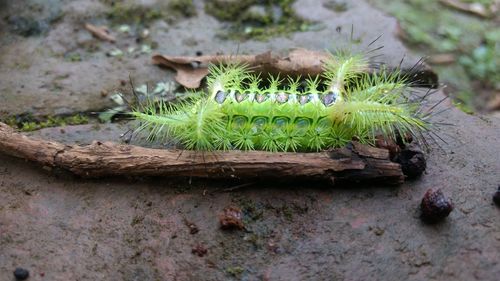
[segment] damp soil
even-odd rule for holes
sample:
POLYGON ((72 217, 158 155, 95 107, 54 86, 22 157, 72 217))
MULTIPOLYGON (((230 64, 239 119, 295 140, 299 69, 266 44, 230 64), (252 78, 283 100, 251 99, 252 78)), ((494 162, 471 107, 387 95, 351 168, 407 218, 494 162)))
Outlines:
MULTIPOLYGON (((396 187, 377 185, 331 187, 312 182, 212 181, 184 178, 158 178, 124 177, 89 180, 75 177, 63 171, 41 168, 22 160, 0 155, 0 280, 14 280, 13 271, 19 267, 30 270, 29 280, 405 280, 496 280, 500 273, 500 210, 491 199, 499 184, 500 122, 496 117, 464 114, 446 101, 438 105, 439 111, 448 108, 433 119, 437 122, 453 123, 437 132, 444 141, 432 145, 427 153, 427 169, 423 176, 396 187), (440 189, 453 201, 454 209, 447 218, 435 225, 422 222, 419 209, 422 198, 429 188, 440 189), (237 227, 221 228, 221 220, 228 210, 237 210, 237 227)), ((124 1, 145 14, 118 20, 109 16, 116 10, 111 1, 31 1, 21 6, 18 1, 0 0, 0 118, 30 116, 38 121, 53 116, 72 116, 84 112, 99 112, 114 106, 110 97, 115 91, 130 92, 127 82, 130 75, 138 85, 172 81, 174 73, 151 65, 151 54, 188 55, 218 53, 256 53, 269 50, 279 52, 298 47, 320 50, 347 46, 354 25, 352 48, 361 49, 383 33, 377 44, 385 46, 383 60, 396 66, 406 53, 405 65, 412 65, 417 61, 394 35, 397 21, 362 1, 350 1, 345 5, 328 1, 299 0, 290 5, 296 15, 325 25, 323 29, 297 31, 260 41, 249 38, 242 41, 227 40, 217 35, 226 30, 227 24, 206 13, 203 1, 194 1, 188 12, 166 13, 181 2, 170 5, 164 1, 124 1), (83 27, 86 22, 108 27, 117 40, 114 44, 93 38, 83 27), (111 51, 121 49, 121 55, 111 51)), ((90 117, 89 124, 60 126, 33 131, 26 134, 71 144, 88 144, 95 140, 123 142, 120 136, 130 128, 128 123, 99 124, 90 117)), ((445 95, 440 90, 431 97, 435 102, 445 95)))

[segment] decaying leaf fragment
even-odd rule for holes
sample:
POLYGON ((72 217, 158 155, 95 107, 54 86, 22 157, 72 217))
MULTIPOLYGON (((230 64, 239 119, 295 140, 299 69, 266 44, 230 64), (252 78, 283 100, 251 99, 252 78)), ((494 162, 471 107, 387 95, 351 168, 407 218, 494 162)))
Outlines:
MULTIPOLYGON (((153 56, 152 60, 154 64, 172 69, 177 72, 175 80, 186 88, 199 88, 203 78, 208 75, 208 64, 245 63, 254 71, 264 74, 280 75, 282 77, 289 76, 294 77, 301 76, 305 77, 319 75, 323 72, 323 62, 330 58, 330 53, 297 48, 290 51, 288 54, 280 56, 275 54, 270 51, 255 55, 215 55, 193 56, 171 56, 158 54, 153 56)), ((411 79, 424 81, 423 83, 430 85, 437 85, 437 75, 423 64, 417 73, 415 69, 401 70, 403 73, 408 72, 415 72, 411 79)), ((374 69, 366 69, 366 72, 374 71, 374 69)))
POLYGON ((85 25, 85 29, 86 29, 94 36, 102 40, 112 42, 110 43, 114 43, 116 40, 116 38, 110 34, 109 30, 107 27, 103 26, 97 26, 87 23, 85 25))
POLYGON ((302 49, 295 49, 285 56, 281 56, 275 55, 270 51, 255 55, 209 55, 193 57, 194 56, 176 56, 154 55, 152 59, 154 64, 174 69, 177 73, 175 80, 187 88, 198 88, 203 78, 208 75, 208 64, 215 64, 242 63, 249 65, 255 71, 263 73, 277 74, 295 76, 308 74, 309 75, 319 75, 322 71, 322 62, 327 59, 329 55, 325 52, 321 52, 302 49))

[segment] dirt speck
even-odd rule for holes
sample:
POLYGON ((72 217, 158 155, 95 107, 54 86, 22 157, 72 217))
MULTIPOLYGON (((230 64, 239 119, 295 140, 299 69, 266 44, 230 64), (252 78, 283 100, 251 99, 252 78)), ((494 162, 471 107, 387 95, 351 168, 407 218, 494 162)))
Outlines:
POLYGON ((29 276, 29 271, 23 268, 18 267, 18 268, 15 269, 13 273, 16 280, 26 280, 29 276))
POLYGON ((195 234, 199 232, 199 230, 198 226, 194 223, 186 219, 184 219, 184 222, 189 229, 189 233, 191 234, 195 234))
POLYGON ((497 191, 493 194, 493 201, 496 205, 500 207, 500 186, 499 186, 497 191))
MULTIPOLYGON (((460 125, 444 127, 440 134, 448 143, 425 153, 428 165, 424 176, 396 187, 366 185, 335 188, 314 185, 307 182, 290 182, 284 186, 274 182, 264 182, 226 192, 219 192, 222 182, 215 181, 155 178, 144 179, 106 178, 95 180, 76 178, 62 171, 45 171, 23 160, 0 155, 0 271, 10 279, 15 266, 29 265, 30 279, 59 280, 105 280, 112 276, 118 280, 361 280, 392 278, 398 280, 497 280, 500 273, 498 269, 499 235, 497 229, 498 208, 492 206, 491 196, 498 183, 499 162, 494 152, 500 150, 500 123, 496 117, 487 122, 482 116, 466 115, 453 108, 434 117, 438 121, 460 125), (457 209, 467 211, 450 214, 458 218, 432 227, 419 223, 417 211, 422 195, 429 186, 439 186, 454 199, 457 209), (244 231, 220 231, 218 219, 223 207, 236 205, 242 212, 229 212, 238 229, 244 225, 244 231), (209 251, 202 259, 191 251, 199 244, 209 251), (196 224, 201 231, 193 235, 184 217, 196 224)), ((198 14, 188 19, 181 15, 172 22, 166 10, 139 9, 142 14, 123 19, 123 23, 130 26, 131 34, 119 31, 118 21, 108 18, 112 1, 0 0, 0 26, 0 69, 0 118, 14 115, 13 124, 36 129, 25 134, 70 145, 109 141, 121 142, 120 135, 128 130, 129 123, 70 125, 55 124, 54 128, 36 128, 50 116, 73 116, 78 113, 103 111, 115 105, 110 98, 118 91, 131 95, 129 74, 136 86, 171 81, 175 73, 151 65, 151 54, 137 52, 143 44, 158 42, 158 53, 171 55, 202 54, 256 54, 271 50, 279 51, 294 47, 302 47, 314 50, 333 50, 346 45, 353 25, 356 39, 361 36, 363 43, 352 45, 356 52, 383 33, 377 44, 386 46, 380 52, 388 65, 398 65, 406 52, 404 67, 412 67, 417 60, 393 34, 397 25, 395 19, 373 8, 364 1, 348 1, 348 10, 337 14, 321 5, 326 1, 298 0, 291 7, 299 17, 325 24, 327 28, 315 31, 293 32, 285 36, 267 36, 268 42, 249 40, 243 42, 219 39, 216 34, 228 25, 202 12, 202 1, 194 1, 198 14), (48 5, 63 11, 57 21, 48 23, 49 30, 27 37, 12 31, 7 19, 11 14, 40 21, 49 18, 48 5), (109 26, 117 40, 115 44, 94 39, 82 26, 86 22, 109 26), (125 54, 120 58, 105 56, 112 48, 118 48, 125 54), (32 7, 44 2, 43 16, 31 8, 24 9, 26 2, 32 7), (139 42, 134 41, 147 28, 150 34, 139 42), (29 112, 34 120, 23 119, 29 112), (146 19, 137 25, 137 17, 146 19), (128 47, 137 50, 129 54, 128 47)), ((168 5, 167 0, 120 1, 140 5, 168 5)), ((436 101, 445 98, 439 90, 434 96, 436 101)), ((279 17, 279 8, 265 11, 279 17)), ((253 28, 249 36, 261 30, 253 28)))
POLYGON ((201 244, 199 244, 192 248, 192 253, 200 257, 201 257, 205 256, 208 252, 208 249, 204 246, 201 244))
POLYGON ((233 206, 228 207, 224 208, 222 214, 220 214, 219 218, 220 226, 221 228, 226 230, 233 229, 244 229, 244 225, 242 219, 242 212, 240 208, 233 206))

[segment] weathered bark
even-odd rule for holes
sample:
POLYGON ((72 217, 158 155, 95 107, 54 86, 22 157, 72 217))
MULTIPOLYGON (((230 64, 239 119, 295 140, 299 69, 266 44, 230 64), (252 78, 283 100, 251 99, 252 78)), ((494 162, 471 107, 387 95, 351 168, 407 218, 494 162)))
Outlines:
POLYGON ((75 174, 85 177, 96 177, 120 175, 163 176, 186 176, 210 178, 276 178, 283 179, 302 178, 327 180, 331 182, 344 181, 356 182, 361 181, 379 181, 388 184, 400 184, 404 179, 404 175, 400 164, 391 161, 388 150, 354 143, 348 147, 325 152, 311 153, 275 153, 260 151, 248 151, 200 152, 181 150, 173 150, 153 149, 110 142, 95 142, 87 146, 67 145, 56 142, 30 138, 17 132, 5 124, 0 123, 0 152, 35 162, 47 167, 55 167, 70 171, 75 174))

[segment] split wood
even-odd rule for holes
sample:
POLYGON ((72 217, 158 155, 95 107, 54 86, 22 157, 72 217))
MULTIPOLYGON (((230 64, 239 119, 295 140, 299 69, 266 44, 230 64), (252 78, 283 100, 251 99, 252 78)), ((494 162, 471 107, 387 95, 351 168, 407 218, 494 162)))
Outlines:
POLYGON ((88 146, 66 145, 58 142, 32 138, 22 134, 0 121, 0 153, 32 161, 46 168, 59 168, 83 177, 126 176, 157 176, 217 178, 237 178, 242 179, 271 178, 283 180, 302 178, 303 179, 326 180, 331 183, 348 181, 349 182, 381 182, 385 184, 401 184, 405 178, 403 166, 390 160, 390 150, 363 145, 355 142, 345 148, 325 152, 309 153, 276 153, 260 151, 243 151, 199 152, 183 150, 154 149, 116 143, 95 141, 88 146))

